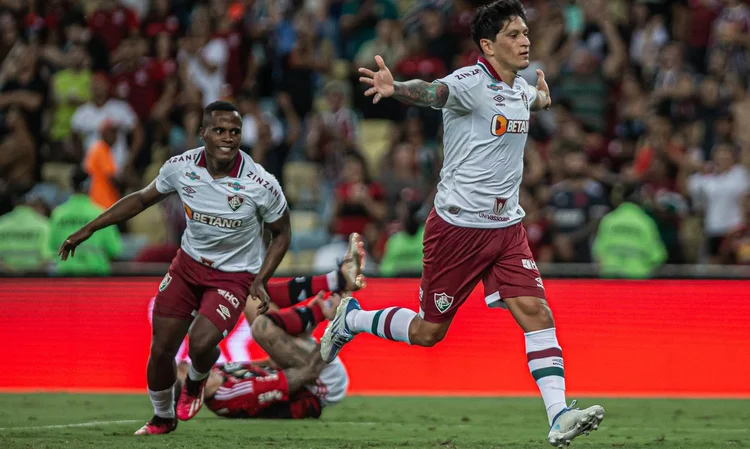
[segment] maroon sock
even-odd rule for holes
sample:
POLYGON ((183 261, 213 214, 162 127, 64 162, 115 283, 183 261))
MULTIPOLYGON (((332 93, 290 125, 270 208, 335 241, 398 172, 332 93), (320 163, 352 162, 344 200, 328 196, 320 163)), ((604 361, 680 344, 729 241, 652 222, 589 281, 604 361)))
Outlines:
POLYGON ((320 304, 315 304, 308 307, 304 306, 298 306, 281 310, 267 312, 265 315, 271 319, 275 324, 289 334, 295 336, 307 331, 314 329, 316 325, 325 320, 320 304))

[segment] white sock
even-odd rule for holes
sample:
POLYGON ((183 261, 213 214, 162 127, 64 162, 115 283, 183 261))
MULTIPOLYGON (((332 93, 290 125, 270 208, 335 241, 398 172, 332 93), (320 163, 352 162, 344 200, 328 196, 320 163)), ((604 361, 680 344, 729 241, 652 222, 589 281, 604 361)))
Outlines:
POLYGON ((333 271, 329 272, 326 276, 328 287, 328 291, 334 292, 339 290, 340 287, 339 282, 339 273, 337 269, 333 271))
POLYGON ((175 418, 173 385, 173 387, 160 391, 154 391, 149 389, 148 393, 154 408, 154 415, 164 418, 175 418))
POLYGON ((389 308, 373 311, 355 310, 349 313, 346 318, 346 324, 354 333, 365 332, 390 340, 404 342, 410 344, 409 337, 409 327, 411 322, 417 315, 414 311, 407 309, 396 307, 389 308))
POLYGON ((565 390, 564 367, 561 349, 556 338, 555 328, 525 333, 526 351, 529 368, 540 390, 547 412, 548 420, 551 425, 555 416, 566 407, 565 390))
POLYGON ((210 373, 210 371, 205 373, 200 373, 195 370, 192 364, 189 366, 188 377, 193 381, 200 381, 208 377, 210 373))

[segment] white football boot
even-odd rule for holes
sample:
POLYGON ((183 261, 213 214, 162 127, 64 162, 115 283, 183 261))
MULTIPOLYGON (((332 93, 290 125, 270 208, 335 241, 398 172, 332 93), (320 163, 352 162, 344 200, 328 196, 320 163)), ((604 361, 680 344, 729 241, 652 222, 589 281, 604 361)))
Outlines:
POLYGON ((574 407, 577 401, 573 400, 571 405, 560 412, 554 418, 548 434, 548 442, 553 446, 560 448, 570 445, 571 441, 582 434, 587 435, 593 430, 597 430, 605 415, 605 411, 603 407, 596 405, 590 407, 583 410, 574 407))

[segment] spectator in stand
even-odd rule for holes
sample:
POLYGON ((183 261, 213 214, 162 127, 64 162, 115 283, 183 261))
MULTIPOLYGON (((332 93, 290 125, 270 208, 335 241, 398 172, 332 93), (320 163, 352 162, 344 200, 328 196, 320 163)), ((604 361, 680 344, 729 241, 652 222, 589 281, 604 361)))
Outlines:
POLYGON ((352 233, 364 234, 366 226, 374 221, 379 221, 384 219, 386 215, 386 209, 383 186, 379 183, 371 181, 364 157, 360 153, 354 152, 346 153, 341 179, 336 187, 333 203, 334 214, 329 229, 334 237, 345 238, 352 233))
POLYGON ((115 51, 124 39, 138 32, 139 28, 139 21, 135 12, 119 3, 115 0, 101 0, 97 9, 91 12, 88 17, 88 28, 96 35, 102 38, 106 43, 110 53, 115 51))
POLYGON ((95 74, 91 83, 92 100, 80 106, 74 114, 71 120, 72 129, 78 139, 79 154, 83 155, 94 147, 94 143, 101 138, 99 133, 105 120, 117 129, 117 137, 112 147, 115 166, 118 173, 131 171, 134 167, 135 160, 144 142, 143 130, 134 111, 128 103, 110 96, 110 82, 105 74, 95 74), (128 140, 128 135, 132 136, 128 140))
MULTIPOLYGON (((48 245, 50 253, 55 254, 68 236, 101 214, 103 208, 99 205, 94 203, 87 193, 91 180, 83 170, 75 170, 72 175, 71 184, 73 188, 73 193, 67 201, 53 210, 50 219, 50 229, 48 245)), ((75 257, 62 262, 58 260, 54 271, 56 275, 75 276, 106 276, 111 274, 111 260, 115 259, 122 253, 122 241, 117 227, 111 226, 95 234, 76 249, 75 257)))
POLYGON ((548 206, 549 220, 554 233, 553 242, 556 261, 561 262, 587 263, 591 261, 590 244, 598 225, 599 221, 609 210, 608 202, 602 185, 587 175, 587 155, 581 148, 569 147, 563 157, 563 163, 566 179, 552 187, 548 206))
POLYGON ((107 209, 120 199, 123 185, 123 174, 118 171, 113 148, 117 138, 117 127, 113 122, 106 120, 101 123, 99 131, 100 139, 95 141, 88 150, 84 163, 85 170, 91 178, 91 185, 89 192, 92 202, 103 209, 107 209))
POLYGON ((35 173, 36 161, 37 161, 34 141, 29 129, 25 118, 19 108, 11 108, 6 113, 4 126, 6 133, 0 141, 0 215, 12 209, 11 199, 25 193, 32 188, 37 179, 35 173))
POLYGON ((419 216, 422 204, 418 202, 412 202, 402 201, 397 208, 401 219, 402 229, 388 238, 385 247, 380 265, 380 274, 387 277, 406 276, 420 276, 422 271, 423 242, 424 234, 424 224, 419 216))
POLYGON ((191 24, 187 35, 180 42, 179 47, 178 62, 184 66, 185 75, 183 83, 191 83, 202 93, 202 106, 226 97, 231 93, 226 90, 226 74, 229 55, 229 48, 225 39, 218 37, 212 37, 212 26, 210 12, 206 7, 198 7, 191 13, 191 24))
MULTIPOLYGON (((750 177, 746 168, 736 163, 737 157, 737 149, 731 145, 723 144, 713 149, 713 163, 704 164, 702 172, 691 174, 687 179, 686 189, 692 199, 704 213, 705 250, 707 260, 713 263, 717 263, 721 260, 720 251, 725 239, 731 232, 744 224, 742 205, 744 198, 750 191, 750 177)), ((698 166, 686 164, 685 168, 690 171, 697 171, 698 166)))
POLYGON ((743 204, 743 212, 744 218, 743 223, 729 234, 723 243, 720 252, 720 259, 722 263, 746 265, 750 265, 750 195, 746 195, 743 204))
POLYGON ((0 216, 0 271, 14 273, 45 272, 53 254, 48 249, 48 241, 50 226, 48 217, 40 213, 34 205, 38 200, 30 195, 16 200, 16 205, 12 211, 0 216))
POLYGON ((376 28, 379 21, 385 19, 397 20, 399 16, 398 9, 393 0, 344 0, 341 9, 341 16, 339 22, 340 30, 344 44, 343 55, 347 60, 352 60, 364 43, 374 38, 376 34, 376 28))

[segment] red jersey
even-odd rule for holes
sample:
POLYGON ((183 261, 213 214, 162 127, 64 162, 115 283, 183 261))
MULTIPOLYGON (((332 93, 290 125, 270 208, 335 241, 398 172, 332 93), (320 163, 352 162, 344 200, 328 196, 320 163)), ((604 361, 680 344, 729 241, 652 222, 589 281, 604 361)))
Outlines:
POLYGON ((284 418, 289 419, 318 418, 321 413, 321 401, 306 388, 289 396, 287 379, 283 371, 260 367, 246 362, 241 363, 230 363, 214 366, 213 371, 223 376, 223 382, 213 397, 205 400, 205 405, 216 414, 224 417, 235 418, 284 418))

